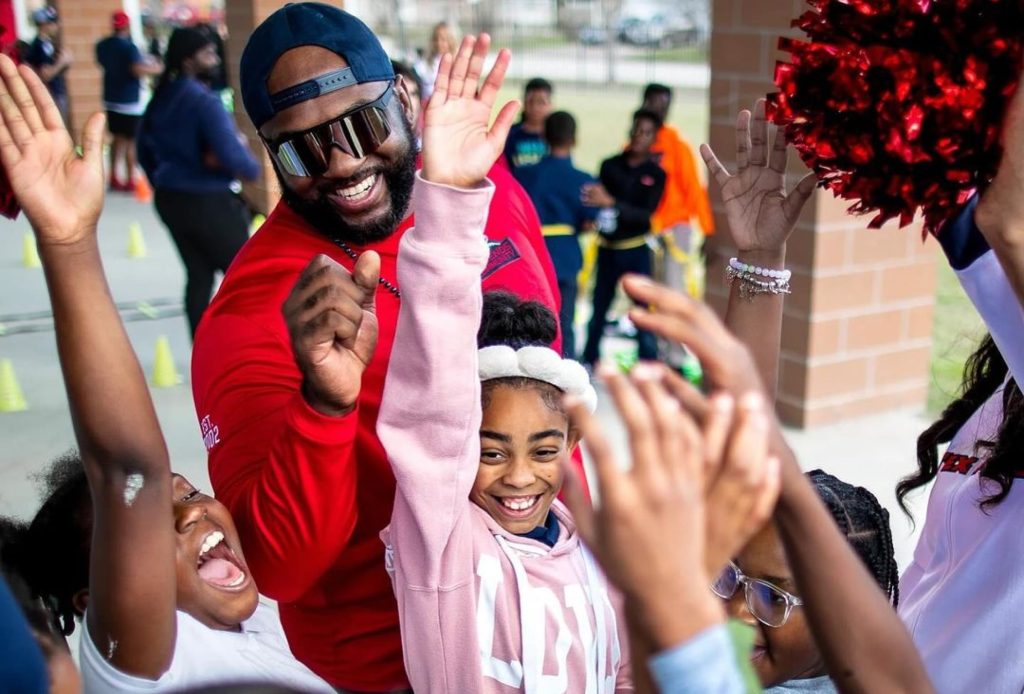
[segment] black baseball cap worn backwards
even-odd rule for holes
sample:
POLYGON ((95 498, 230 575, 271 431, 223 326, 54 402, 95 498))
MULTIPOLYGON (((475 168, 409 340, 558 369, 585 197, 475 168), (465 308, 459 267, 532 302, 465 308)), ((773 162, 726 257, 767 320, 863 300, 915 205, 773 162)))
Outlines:
POLYGON ((316 2, 290 3, 276 11, 254 30, 243 52, 240 63, 240 84, 244 107, 257 130, 278 112, 302 102, 358 83, 393 80, 395 76, 391 61, 373 32, 358 18, 336 7, 316 2), (307 81, 272 94, 268 91, 267 80, 277 60, 288 50, 307 45, 318 46, 342 56, 350 66, 342 69, 329 71, 307 81))

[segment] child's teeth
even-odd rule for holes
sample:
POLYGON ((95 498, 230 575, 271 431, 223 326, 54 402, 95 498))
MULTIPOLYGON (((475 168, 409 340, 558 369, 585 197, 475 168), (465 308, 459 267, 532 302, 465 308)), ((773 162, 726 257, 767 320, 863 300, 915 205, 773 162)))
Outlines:
POLYGON ((531 497, 527 499, 512 499, 506 498, 502 500, 504 505, 512 510, 519 511, 525 510, 533 506, 537 499, 537 497, 531 497))
POLYGON ((223 541, 224 535, 219 531, 213 531, 203 542, 201 547, 200 556, 205 554, 223 541))

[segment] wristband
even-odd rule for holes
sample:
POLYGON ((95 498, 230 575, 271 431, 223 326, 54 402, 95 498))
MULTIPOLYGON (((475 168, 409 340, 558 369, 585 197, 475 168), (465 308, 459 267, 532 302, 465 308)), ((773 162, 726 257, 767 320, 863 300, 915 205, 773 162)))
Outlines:
POLYGON ((788 282, 792 276, 792 272, 787 269, 778 270, 761 267, 745 263, 734 257, 729 259, 729 265, 731 269, 740 274, 745 274, 788 282))

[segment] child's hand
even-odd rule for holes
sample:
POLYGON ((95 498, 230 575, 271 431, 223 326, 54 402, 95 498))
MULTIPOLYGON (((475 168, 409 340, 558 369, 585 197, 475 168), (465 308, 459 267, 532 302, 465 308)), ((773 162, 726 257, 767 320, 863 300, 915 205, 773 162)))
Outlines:
MULTIPOLYGON (((711 396, 702 409, 703 417, 692 411, 693 416, 702 423, 705 466, 706 547, 704 565, 709 576, 716 577, 726 565, 768 521, 776 502, 780 487, 779 460, 769 455, 769 421, 763 398, 759 392, 753 391, 740 397, 737 403, 729 393, 720 392, 711 396)), ((677 373, 666 370, 665 381, 687 409, 690 385, 677 373)))
POLYGON ((783 249, 802 208, 816 185, 814 174, 808 174, 787 194, 784 187, 787 158, 787 149, 783 131, 778 132, 769 156, 767 128, 765 117, 765 99, 756 102, 751 130, 751 112, 744 110, 738 114, 736 130, 738 172, 731 176, 708 145, 701 145, 700 152, 711 174, 720 186, 730 231, 734 242, 741 253, 764 252, 774 253, 783 249))
POLYGON ((72 140, 47 89, 35 72, 26 66, 16 67, 8 56, 0 55, 0 117, 0 158, 13 191, 33 228, 41 245, 69 245, 93 236, 102 207, 104 183, 102 157, 104 117, 96 113, 87 121, 82 138, 83 157, 76 154, 72 140))
POLYGON ((510 53, 504 49, 500 51, 489 74, 478 92, 478 83, 490 42, 488 34, 481 34, 478 39, 470 35, 464 38, 456 56, 446 55, 442 57, 433 92, 424 114, 422 175, 425 180, 465 188, 473 187, 484 180, 503 148, 519 104, 515 100, 504 104, 490 128, 491 112, 510 60, 510 53))
POLYGON ((585 205, 595 207, 613 207, 616 203, 616 201, 602 184, 598 183, 591 183, 583 185, 581 200, 585 205))
POLYGON ((317 255, 300 276, 282 309, 289 331, 296 361, 303 375, 303 395, 313 408, 322 413, 335 416, 347 414, 354 407, 360 391, 362 375, 374 353, 378 336, 378 323, 375 311, 375 298, 380 270, 380 258, 375 252, 367 251, 360 256, 352 273, 326 255, 317 255))
POLYGON ((581 536, 596 555, 611 582, 623 592, 644 633, 656 651, 678 644, 725 616, 709 590, 710 580, 704 569, 704 458, 702 436, 697 426, 666 388, 657 369, 642 364, 633 372, 633 382, 613 370, 601 375, 626 427, 633 466, 625 472, 617 464, 599 421, 580 404, 568 404, 572 426, 578 428, 594 466, 601 505, 592 509, 572 466, 566 463, 566 497, 581 536))

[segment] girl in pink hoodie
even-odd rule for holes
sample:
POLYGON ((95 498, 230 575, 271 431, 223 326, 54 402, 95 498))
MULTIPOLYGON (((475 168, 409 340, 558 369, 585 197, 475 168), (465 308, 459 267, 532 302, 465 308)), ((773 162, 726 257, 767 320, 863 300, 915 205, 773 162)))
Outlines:
MULTIPOLYGON (((564 394, 572 393, 594 408, 597 397, 582 367, 548 348, 557 331, 554 317, 545 307, 504 295, 483 300, 480 281, 490 256, 483 232, 493 187, 484 177, 495 156, 475 167, 465 164, 457 177, 436 175, 442 166, 454 166, 433 158, 431 126, 456 108, 492 99, 493 72, 481 92, 459 85, 466 97, 453 96, 440 80, 425 116, 424 165, 413 193, 417 225, 402 238, 397 269, 402 302, 377 430, 391 461, 397 482, 392 522, 382 533, 399 608, 406 670, 415 692, 586 692, 590 694, 632 691, 624 621, 613 605, 606 580, 580 540, 569 512, 556 498, 562 483, 562 460, 579 441, 560 402, 564 394), (478 351, 478 327, 484 347, 478 351)), ((486 131, 490 102, 478 126, 486 131)))

